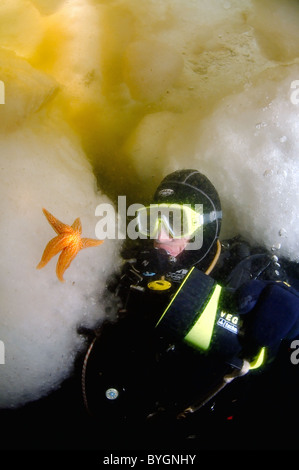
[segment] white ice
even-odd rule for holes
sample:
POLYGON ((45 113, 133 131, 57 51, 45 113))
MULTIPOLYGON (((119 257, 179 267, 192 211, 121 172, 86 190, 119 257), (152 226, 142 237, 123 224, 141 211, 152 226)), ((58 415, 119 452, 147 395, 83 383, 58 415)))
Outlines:
POLYGON ((0 364, 0 407, 14 407, 43 396, 59 386, 72 372, 76 355, 83 347, 85 338, 76 332, 79 326, 92 327, 105 318, 105 308, 110 306, 102 300, 108 276, 119 267, 118 241, 105 240, 101 246, 81 250, 64 275, 66 282, 62 284, 57 278, 55 272, 57 257, 53 258, 41 271, 36 269, 46 245, 56 234, 42 213, 43 206, 60 220, 71 225, 77 217, 81 217, 83 237, 95 238, 96 217, 95 210, 99 203, 111 203, 105 195, 98 191, 94 175, 78 139, 68 125, 59 118, 51 115, 43 108, 34 113, 55 89, 55 82, 32 69, 21 59, 9 55, 16 77, 11 83, 15 92, 22 87, 17 101, 8 99, 3 110, 7 115, 5 131, 1 134, 1 157, 0 216, 1 220, 0 243, 1 285, 0 289, 1 307, 1 319, 0 336, 5 352, 4 364, 0 364), (11 114, 10 104, 14 109, 15 123, 11 114))

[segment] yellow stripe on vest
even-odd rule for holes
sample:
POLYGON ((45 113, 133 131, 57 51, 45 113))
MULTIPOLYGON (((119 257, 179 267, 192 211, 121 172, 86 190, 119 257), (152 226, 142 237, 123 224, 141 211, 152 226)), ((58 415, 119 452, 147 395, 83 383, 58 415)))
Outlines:
POLYGON ((213 293, 206 307, 201 315, 197 321, 185 337, 184 340, 192 346, 205 350, 207 350, 210 344, 213 332, 218 306, 219 299, 222 288, 217 284, 213 293))
POLYGON ((179 288, 176 292, 171 301, 168 305, 166 309, 161 317, 157 323, 156 326, 157 327, 163 318, 170 308, 172 304, 176 298, 186 282, 189 277, 194 269, 195 269, 194 266, 193 266, 185 277, 179 288))
POLYGON ((263 363, 265 358, 265 347, 263 347, 260 351, 258 355, 253 362, 250 363, 250 370, 256 369, 260 367, 263 363))

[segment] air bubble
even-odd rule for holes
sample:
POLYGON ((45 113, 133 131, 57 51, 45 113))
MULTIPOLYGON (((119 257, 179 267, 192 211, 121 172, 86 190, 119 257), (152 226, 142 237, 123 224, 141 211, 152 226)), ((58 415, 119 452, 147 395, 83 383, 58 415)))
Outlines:
POLYGON ((265 122, 259 122, 261 123, 257 123, 255 127, 258 129, 260 129, 266 127, 267 127, 267 123, 265 122))
POLYGON ((276 243, 278 244, 273 244, 271 248, 272 253, 273 252, 279 250, 280 250, 281 246, 281 243, 276 243))
POLYGON ((280 237, 287 237, 287 230, 283 228, 281 228, 278 233, 280 237))

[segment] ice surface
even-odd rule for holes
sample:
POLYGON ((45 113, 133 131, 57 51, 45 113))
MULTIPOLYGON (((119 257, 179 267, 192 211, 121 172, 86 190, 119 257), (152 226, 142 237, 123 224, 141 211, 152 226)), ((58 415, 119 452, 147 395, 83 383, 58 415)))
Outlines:
POLYGON ((56 86, 55 82, 14 56, 3 53, 6 74, 11 73, 5 107, 1 107, 2 117, 6 126, 1 135, 1 157, 0 216, 1 220, 0 243, 1 284, 0 291, 1 305, 0 338, 5 348, 5 364, 1 365, 0 396, 0 407, 18 406, 41 396, 56 388, 72 372, 76 355, 84 345, 84 338, 77 333, 78 326, 93 327, 105 317, 105 309, 108 305, 103 299, 107 278, 113 271, 118 269, 119 259, 117 241, 106 240, 101 246, 81 251, 65 274, 66 284, 59 283, 55 273, 57 257, 53 258, 41 271, 35 270, 48 241, 57 236, 42 213, 42 207, 46 208, 60 220, 71 225, 75 219, 80 216, 83 229, 82 236, 94 238, 96 222, 95 211, 97 204, 112 202, 98 190, 94 175, 78 139, 70 127, 59 117, 49 112, 47 105, 56 86))
POLYGON ((258 243, 269 248, 278 249, 277 254, 299 262, 299 222, 298 215, 299 193, 299 134, 298 105, 292 104, 290 83, 299 75, 299 65, 294 66, 278 67, 261 75, 251 87, 244 91, 223 101, 212 115, 201 124, 200 129, 195 127, 192 132, 195 137, 195 157, 191 163, 211 177, 219 191, 223 203, 224 215, 223 235, 239 232, 254 244, 258 243))
POLYGON ((299 261, 299 226, 297 210, 299 199, 299 134, 298 105, 293 104, 291 98, 291 83, 299 74, 299 65, 285 67, 277 66, 258 77, 253 84, 243 91, 223 99, 209 117, 200 120, 195 112, 183 115, 161 112, 148 115, 143 119, 128 144, 132 153, 139 159, 140 155, 148 158, 148 164, 153 172, 156 165, 162 166, 165 174, 183 166, 198 169, 208 176, 218 189, 222 202, 224 215, 222 233, 222 237, 241 234, 254 244, 258 243, 270 249, 280 247, 279 254, 293 260, 299 261), (156 148, 163 149, 163 159, 156 160, 151 158, 156 148))
POLYGON ((59 130, 56 123, 34 119, 18 130, 2 138, 1 143, 2 162, 1 167, 2 180, 0 213, 1 219, 1 255, 1 324, 0 335, 5 347, 5 365, 1 366, 0 397, 0 407, 14 406, 47 393, 59 384, 72 370, 76 354, 83 345, 83 338, 77 332, 77 327, 82 325, 91 327, 105 317, 105 304, 102 298, 107 278, 118 266, 118 253, 117 242, 106 240, 101 246, 81 251, 66 272, 64 285, 59 282, 55 273, 57 257, 53 258, 43 270, 35 270, 48 241, 56 235, 42 213, 42 207, 45 207, 64 223, 72 224, 75 218, 80 217, 83 228, 83 236, 95 238, 95 207, 102 202, 109 202, 107 197, 97 192, 93 174, 77 141, 66 127, 59 130))

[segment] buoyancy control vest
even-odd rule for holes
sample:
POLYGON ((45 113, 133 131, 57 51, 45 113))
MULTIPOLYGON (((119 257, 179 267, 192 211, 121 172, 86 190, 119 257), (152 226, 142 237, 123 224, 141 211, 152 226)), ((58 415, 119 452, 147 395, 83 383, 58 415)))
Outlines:
MULTIPOLYGON (((244 311, 244 303, 236 304, 240 292, 241 300, 248 299, 248 292, 238 290, 244 286, 255 286, 250 281, 259 280, 267 290, 266 283, 270 281, 275 287, 278 268, 277 259, 259 249, 253 252, 238 238, 231 241, 227 249, 223 243, 222 257, 210 275, 192 266, 181 283, 164 290, 162 280, 153 276, 147 276, 132 263, 128 275, 123 275, 124 291, 130 290, 130 300, 126 305, 128 311, 121 321, 103 327, 93 340, 85 357, 82 379, 84 399, 89 409, 102 417, 107 412, 109 420, 112 410, 116 415, 116 420, 122 412, 127 416, 135 412, 137 402, 141 406, 142 400, 135 398, 136 384, 143 389, 142 394, 148 401, 186 405, 197 399, 203 384, 206 392, 212 389, 216 381, 225 374, 228 366, 236 370, 242 367, 243 357, 250 358, 251 368, 262 365, 265 351, 257 328, 249 321, 251 335, 249 343, 255 343, 253 349, 246 344, 246 353, 250 350, 250 357, 244 354, 243 328, 248 319, 254 318, 257 312, 264 314, 267 325, 271 325, 271 313, 267 306, 266 298, 262 296, 259 303, 261 288, 244 311), (117 398, 106 397, 106 392, 111 390, 117 398), (149 287, 152 282, 156 283, 156 289, 149 287), (150 320, 146 321, 145 310, 150 320)), ((292 303, 288 324, 296 329, 295 320, 299 297, 290 291, 286 284, 282 294, 292 303)), ((280 330, 276 320, 276 332, 280 330)))
MULTIPOLYGON (((157 323, 156 328, 175 342, 182 341, 191 347, 202 353, 216 355, 233 366, 242 367, 243 360, 242 353, 242 342, 240 342, 240 330, 242 326, 242 317, 238 311, 235 300, 230 291, 228 291, 211 277, 194 267, 192 267, 157 323)), ((255 368, 261 366, 264 350, 260 349, 252 361, 251 367, 255 368)))

